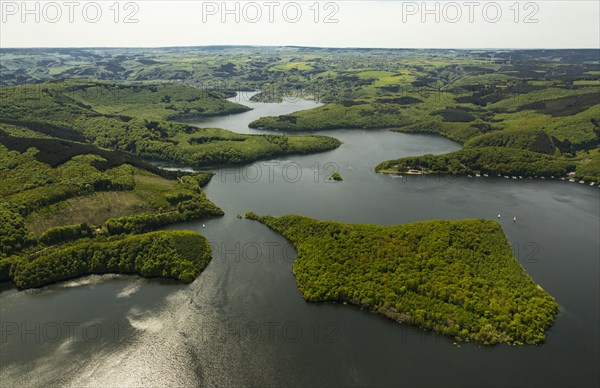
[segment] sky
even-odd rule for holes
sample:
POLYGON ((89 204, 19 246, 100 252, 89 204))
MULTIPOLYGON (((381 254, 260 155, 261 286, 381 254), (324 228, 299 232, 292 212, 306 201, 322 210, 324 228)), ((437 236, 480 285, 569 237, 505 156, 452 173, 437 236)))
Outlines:
POLYGON ((0 47, 146 47, 232 45, 343 47, 430 48, 600 48, 600 0, 493 1, 351 1, 198 1, 194 0, 94 1, 0 1, 0 47))

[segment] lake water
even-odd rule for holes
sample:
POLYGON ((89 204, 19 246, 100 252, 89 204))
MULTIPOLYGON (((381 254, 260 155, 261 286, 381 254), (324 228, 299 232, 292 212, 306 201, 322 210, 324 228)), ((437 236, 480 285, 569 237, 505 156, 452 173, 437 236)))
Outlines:
MULTIPOLYGON (((226 211, 225 217, 172 226, 168 229, 190 229, 205 234, 213 247, 213 259, 204 273, 191 285, 129 276, 95 276, 20 293, 6 284, 0 294, 1 347, 0 354, 0 381, 7 386, 67 385, 254 386, 498 386, 599 386, 599 324, 600 189, 561 181, 527 181, 497 178, 441 178, 420 176, 396 177, 374 174, 373 167, 381 161, 402 156, 456 151, 460 145, 439 137, 395 133, 385 130, 337 130, 324 132, 345 142, 339 149, 314 155, 294 156, 240 167, 220 169, 206 188, 207 196, 226 211), (502 215, 500 221, 519 261, 533 278, 560 303, 560 313, 543 346, 507 346, 481 347, 475 344, 454 345, 452 339, 417 330, 350 306, 305 303, 298 291, 290 269, 296 252, 284 238, 258 223, 235 217, 248 211, 276 215, 295 213, 325 220, 390 225, 429 219, 492 218, 502 215), (345 181, 331 184, 326 178, 337 168, 345 181)), ((247 123, 260 116, 284 114, 316 105, 307 101, 288 101, 281 104, 256 104, 240 101, 256 109, 242 114, 199 121, 196 125, 220 127, 244 133, 263 133, 247 128, 247 123)))

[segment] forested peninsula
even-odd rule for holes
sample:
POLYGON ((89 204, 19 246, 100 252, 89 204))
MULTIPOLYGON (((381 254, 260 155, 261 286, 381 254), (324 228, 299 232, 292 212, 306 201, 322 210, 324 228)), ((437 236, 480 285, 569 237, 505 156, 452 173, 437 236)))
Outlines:
POLYGON ((524 270, 513 255, 511 247, 498 223, 490 220, 474 219, 455 221, 426 221, 394 226, 382 226, 325 222, 294 215, 275 217, 247 213, 246 218, 259 221, 288 239, 297 249, 298 255, 293 265, 293 271, 299 288, 306 301, 348 303, 385 316, 398 322, 447 335, 462 341, 473 341, 485 344, 505 343, 514 344, 541 344, 558 311, 557 303, 524 270))
MULTIPOLYGON (((0 188, 0 281, 12 280, 18 288, 35 287, 88 274, 113 273, 135 273, 148 277, 164 277, 190 282, 204 269, 210 259, 210 248, 203 236, 190 232, 165 232, 147 233, 160 227, 173 223, 223 215, 223 211, 208 199, 201 188, 210 181, 212 175, 207 173, 181 175, 159 170, 132 156, 105 150, 96 154, 75 155, 63 163, 58 158, 61 148, 54 149, 55 153, 29 148, 26 152, 10 151, 0 144, 0 178, 4 184, 0 188)), ((92 153, 92 148, 81 148, 92 153)))

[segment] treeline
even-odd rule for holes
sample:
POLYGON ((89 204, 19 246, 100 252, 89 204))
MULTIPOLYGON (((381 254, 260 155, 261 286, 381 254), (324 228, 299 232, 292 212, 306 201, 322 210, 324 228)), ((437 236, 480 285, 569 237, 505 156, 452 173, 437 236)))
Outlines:
POLYGON ((214 128, 201 128, 191 134, 177 136, 178 145, 167 143, 151 143, 144 145, 141 155, 146 158, 159 159, 165 155, 169 155, 168 159, 184 165, 205 166, 228 165, 247 163, 258 160, 262 160, 283 155, 316 153, 334 149, 341 145, 340 140, 330 137, 313 135, 307 136, 261 135, 240 135, 226 130, 214 128), (214 140, 200 144, 194 142, 198 135, 205 137, 212 136, 214 140))
POLYGON ((39 242, 46 245, 51 245, 76 239, 93 237, 94 231, 92 227, 86 223, 81 223, 83 224, 54 227, 47 230, 39 237, 39 242))
MULTIPOLYGON (((92 240, 81 240, 71 245, 48 249, 36 254, 25 255, 13 260, 9 270, 9 277, 19 289, 44 286, 51 283, 91 274, 117 273, 122 274, 138 274, 145 277, 155 277, 170 278, 188 283, 193 281, 208 264, 211 258, 210 246, 204 237, 193 232, 184 231, 170 232, 161 231, 141 235, 127 236, 117 240, 96 241, 92 240)), ((0 278, 7 267, 4 261, 0 266, 0 278)))
POLYGON ((104 225, 97 225, 96 229, 87 223, 54 227, 46 230, 36 239, 27 233, 23 218, 17 213, 1 212, 3 224, 14 228, 1 232, 0 237, 0 242, 5 254, 15 253, 21 250, 26 244, 33 245, 37 243, 47 246, 55 245, 79 239, 127 234, 139 234, 152 231, 170 224, 193 221, 204 218, 221 216, 225 213, 207 198, 204 192, 200 191, 193 194, 183 194, 184 198, 176 204, 173 210, 153 213, 141 213, 129 216, 109 219, 104 225))
POLYGON ((598 185, 600 185, 600 148, 598 148, 588 152, 586 151, 580 152, 577 157, 578 161, 575 177, 576 179, 585 181, 594 182, 598 185))
POLYGON ((402 113, 400 104, 383 104, 367 102, 351 104, 331 103, 324 106, 280 116, 270 116, 260 118, 248 124, 250 128, 293 131, 304 130, 327 130, 347 128, 380 128, 401 127, 406 125, 410 122, 402 113))
POLYGON ((557 150, 552 138, 545 132, 539 128, 532 130, 515 130, 495 131, 481 135, 471 139, 464 144, 464 148, 489 147, 499 147, 514 148, 551 155, 555 154, 557 150))
POLYGON ((215 174, 211 172, 199 172, 192 175, 185 175, 179 178, 179 180, 184 188, 196 192, 202 192, 201 188, 207 185, 215 174))
POLYGON ((159 213, 145 213, 108 220, 105 226, 109 235, 127 234, 136 233, 143 233, 171 224, 181 222, 187 222, 203 218, 220 216, 225 215, 223 211, 213 203, 204 195, 194 195, 191 199, 182 202, 177 205, 176 210, 159 213))
POLYGON ((32 237, 29 234, 26 228, 24 218, 11 204, 0 198, 0 260, 1 258, 19 251, 31 242, 32 237))
POLYGON ((133 190, 135 186, 133 179, 134 168, 126 164, 103 171, 93 166, 97 163, 102 163, 107 160, 95 155, 78 155, 56 168, 40 162, 35 159, 36 149, 30 149, 23 153, 8 150, 0 145, 0 177, 4 183, 0 193, 17 208, 20 213, 25 216, 42 207, 73 197, 82 196, 101 191, 118 191, 133 190))
POLYGON ((84 104, 110 114, 126 114, 132 116, 139 116, 151 119, 188 119, 245 112, 252 109, 246 106, 225 100, 217 93, 177 83, 137 84, 117 84, 106 82, 88 81, 87 83, 70 81, 71 85, 64 89, 64 95, 79 103, 84 104))
MULTIPOLYGON (((94 166, 100 170, 104 170, 127 164, 153 173, 165 177, 170 177, 173 172, 163 170, 135 155, 127 152, 103 149, 91 144, 64 140, 60 138, 42 138, 24 137, 24 133, 20 136, 14 136, 2 135, 0 132, 0 143, 10 151, 26 152, 29 148, 35 148, 37 151, 34 156, 37 161, 48 164, 52 167, 56 167, 70 160, 74 157, 80 155, 96 155, 105 160, 101 161, 95 161, 94 166)), ((18 126, 13 126, 13 133, 17 134, 25 128, 18 126)))
POLYGON ((270 217, 247 213, 246 218, 257 220, 283 235, 294 244, 299 254, 292 268, 299 288, 306 300, 314 302, 347 302, 384 315, 399 322, 409 324, 455 337, 460 340, 490 344, 502 342, 538 344, 544 341, 546 331, 551 325, 558 310, 556 302, 532 280, 514 257, 510 246, 499 225, 494 221, 476 219, 457 221, 428 221, 395 226, 357 225, 334 222, 323 222, 299 216, 270 217))
POLYGON ((409 157, 383 162, 376 166, 375 171, 385 173, 402 173, 412 169, 420 170, 425 173, 456 174, 473 174, 478 173, 510 175, 515 176, 551 176, 562 177, 575 170, 577 163, 573 160, 515 148, 497 147, 482 147, 480 148, 467 148, 447 154, 435 155, 430 154, 416 157, 409 157))

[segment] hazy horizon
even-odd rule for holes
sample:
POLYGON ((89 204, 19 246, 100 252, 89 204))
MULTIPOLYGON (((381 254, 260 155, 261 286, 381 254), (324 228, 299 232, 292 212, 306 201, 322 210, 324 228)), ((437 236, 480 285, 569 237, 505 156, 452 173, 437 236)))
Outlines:
POLYGON ((425 48, 411 47, 361 47, 341 46, 337 47, 331 46, 311 46, 289 45, 264 45, 224 44, 222 45, 184 45, 162 46, 60 46, 16 47, 0 47, 0 50, 26 50, 63 49, 161 49, 206 48, 288 48, 311 49, 336 50, 401 50, 464 51, 527 51, 546 50, 550 51, 573 50, 599 50, 599 48, 589 47, 563 47, 559 48, 545 47, 520 48, 516 47, 500 47, 496 48, 484 47, 429 47, 425 48))
POLYGON ((130 2, 93 2, 3 1, 0 9, 2 32, 0 39, 0 48, 156 48, 212 46, 294 46, 318 48, 442 49, 508 50, 523 49, 598 49, 600 45, 600 2, 583 0, 567 1, 557 0, 533 1, 434 1, 422 2, 400 1, 344 1, 297 2, 287 1, 273 2, 231 1, 227 2, 142 0, 130 2))

